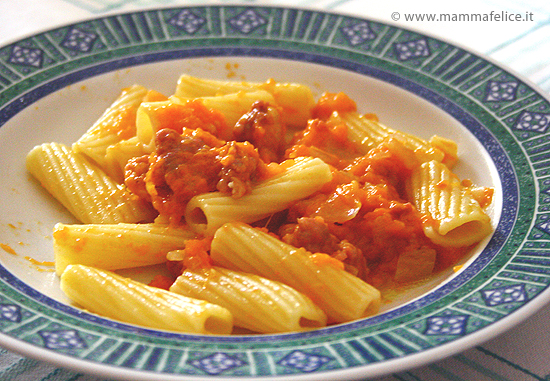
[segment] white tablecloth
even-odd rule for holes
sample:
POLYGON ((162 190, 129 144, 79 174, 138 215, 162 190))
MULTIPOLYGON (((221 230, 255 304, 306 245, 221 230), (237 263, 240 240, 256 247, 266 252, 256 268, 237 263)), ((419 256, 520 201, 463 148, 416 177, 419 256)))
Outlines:
MULTIPOLYGON (((340 12, 377 19, 437 36, 486 55, 507 66, 545 91, 550 93, 550 3, 546 0, 530 0, 521 2, 510 0, 463 0, 449 3, 426 1, 421 3, 404 0, 367 1, 363 0, 248 0, 241 3, 298 6, 340 12), (492 21, 429 21, 422 15, 443 13, 459 15, 478 13, 500 15, 519 14, 524 21, 496 21, 496 15, 492 21)), ((437 381, 441 380, 458 381, 462 380, 535 381, 550 380, 550 304, 516 327, 500 336, 467 351, 444 360, 419 368, 384 377, 378 381, 437 381)), ((2 45, 51 27, 105 14, 158 6, 218 3, 235 4, 239 1, 172 0, 0 0, 0 44, 2 45)), ((99 381, 95 376, 80 374, 22 357, 17 354, 0 349, 0 380, 99 381)))

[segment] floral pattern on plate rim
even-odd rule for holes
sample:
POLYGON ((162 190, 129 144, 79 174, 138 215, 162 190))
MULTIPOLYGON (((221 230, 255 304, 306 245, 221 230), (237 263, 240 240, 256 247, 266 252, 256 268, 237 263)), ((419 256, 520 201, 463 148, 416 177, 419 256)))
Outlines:
POLYGON ((478 258, 465 270, 443 287, 399 308, 372 318, 326 329, 299 334, 225 337, 183 335, 131 327, 83 313, 50 299, 17 279, 5 268, 0 268, 0 330, 35 346, 82 360, 136 370, 160 372, 173 375, 250 377, 312 374, 363 367, 423 352, 478 332, 523 307, 547 289, 550 279, 550 262, 547 258, 550 235, 550 165, 548 150, 550 139, 550 104, 542 95, 514 75, 481 57, 432 37, 374 21, 318 11, 274 7, 236 6, 199 6, 143 11, 104 17, 58 28, 0 47, 0 126, 34 101, 76 81, 106 72, 139 64, 186 57, 242 55, 292 59, 342 68, 396 85, 429 101, 457 119, 475 136, 489 153, 499 172, 505 198, 501 218, 494 236, 478 258))

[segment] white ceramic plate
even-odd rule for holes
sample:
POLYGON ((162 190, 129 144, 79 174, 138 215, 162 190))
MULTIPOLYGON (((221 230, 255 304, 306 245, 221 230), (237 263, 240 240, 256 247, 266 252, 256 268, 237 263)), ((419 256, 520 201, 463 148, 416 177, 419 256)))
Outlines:
POLYGON ((438 39, 374 21, 315 11, 270 7, 211 6, 151 10, 101 18, 53 29, 0 48, 0 307, 0 344, 28 356, 97 375, 135 380, 228 378, 243 380, 267 378, 326 380, 366 378, 396 372, 456 353, 500 333, 532 313, 547 300, 550 269, 547 246, 550 242, 550 162, 548 154, 550 107, 548 100, 517 76, 477 55, 438 39), (278 335, 210 337, 162 332, 118 323, 72 308, 59 290, 58 280, 49 263, 53 260, 51 232, 55 222, 74 222, 73 218, 30 178, 24 167, 25 155, 34 145, 50 141, 71 144, 96 120, 123 87, 138 83, 170 95, 182 72, 197 76, 264 81, 268 78, 306 83, 315 91, 344 91, 357 102, 361 111, 377 113, 384 124, 428 138, 435 133, 458 141, 460 160, 458 175, 496 190, 491 213, 496 232, 479 245, 460 272, 446 275, 403 297, 375 317, 306 333, 278 335))

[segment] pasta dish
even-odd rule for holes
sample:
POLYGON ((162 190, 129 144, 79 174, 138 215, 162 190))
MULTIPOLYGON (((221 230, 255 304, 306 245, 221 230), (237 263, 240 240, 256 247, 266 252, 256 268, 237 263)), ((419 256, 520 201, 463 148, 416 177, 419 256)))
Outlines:
POLYGON ((27 169, 76 219, 78 223, 57 223, 52 231, 55 266, 62 290, 77 306, 106 317, 151 328, 201 334, 229 334, 238 332, 277 333, 309 330, 359 319, 377 314, 387 291, 423 280, 457 264, 494 229, 486 209, 492 202, 493 190, 458 177, 452 170, 459 159, 457 143, 441 136, 424 139, 381 124, 376 115, 359 112, 355 101, 344 93, 324 93, 316 99, 308 85, 270 80, 263 82, 231 82, 183 75, 169 96, 136 84, 123 90, 98 120, 70 147, 53 141, 34 147, 27 155, 27 169), (163 269, 147 284, 119 275, 121 269, 158 265, 163 269))

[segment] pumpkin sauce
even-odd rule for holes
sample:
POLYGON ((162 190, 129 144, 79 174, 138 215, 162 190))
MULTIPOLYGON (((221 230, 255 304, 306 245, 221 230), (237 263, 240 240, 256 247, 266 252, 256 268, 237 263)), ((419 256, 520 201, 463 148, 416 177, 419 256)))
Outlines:
MULTIPOLYGON (((356 110, 356 104, 343 93, 334 94, 326 93, 319 100, 305 129, 295 133, 289 142, 279 110, 263 102, 255 103, 234 127, 227 128, 217 114, 205 111, 198 101, 181 105, 160 115, 162 126, 155 135, 155 149, 152 154, 130 160, 126 167, 125 182, 130 191, 152 204, 159 214, 173 224, 182 224, 185 207, 193 196, 203 193, 217 191, 239 198, 248 193, 254 185, 284 168, 288 161, 301 156, 319 157, 332 167, 332 180, 308 198, 298 201, 286 210, 256 224, 290 244, 308 250, 319 264, 342 267, 380 289, 393 290, 429 277, 456 264, 469 253, 471 247, 448 248, 436 245, 427 238, 421 226, 424 218, 407 199, 404 186, 413 168, 419 164, 415 153, 397 140, 389 137, 365 155, 347 136, 347 125, 332 115, 356 110)), ((208 266, 209 237, 204 241, 191 241, 179 258, 192 267, 208 266)), ((485 206, 492 201, 492 192, 482 187, 478 198, 485 206)), ((170 285, 170 279, 161 276, 152 283, 164 288, 170 285)), ((181 272, 182 267, 171 264, 174 273, 181 272)), ((376 120, 376 115, 364 114, 368 118, 376 120)))

